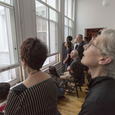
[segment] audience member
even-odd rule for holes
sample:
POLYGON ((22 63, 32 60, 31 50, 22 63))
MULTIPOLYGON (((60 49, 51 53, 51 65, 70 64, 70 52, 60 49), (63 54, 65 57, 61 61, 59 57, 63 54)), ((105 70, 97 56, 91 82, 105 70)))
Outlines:
POLYGON ((4 109, 6 105, 6 101, 10 88, 10 84, 8 83, 0 83, 0 112, 3 112, 4 114, 4 109))
POLYGON ((89 45, 86 46, 88 47, 84 47, 84 55, 81 61, 81 63, 87 66, 88 66, 89 69, 91 73, 91 77, 89 85, 89 92, 82 106, 82 108, 79 114, 80 115, 115 115, 115 88, 114 90, 115 84, 115 45, 115 30, 111 29, 104 29, 101 34, 98 37, 91 41, 89 45))
POLYGON ((84 51, 83 47, 85 44, 85 42, 83 40, 83 36, 81 34, 78 34, 77 38, 76 36, 76 39, 79 44, 80 45, 76 46, 75 50, 77 50, 79 54, 80 60, 82 59, 83 55, 83 51, 84 51))
MULTIPOLYGON (((83 36, 81 34, 77 34, 79 35, 76 37, 76 39, 79 44, 80 45, 76 46, 77 47, 74 49, 78 51, 80 60, 82 59, 83 55, 84 48, 82 47, 86 44, 85 43, 83 40, 83 36)), ((85 83, 84 72, 84 64, 82 67, 82 81, 81 85, 82 87, 83 83, 85 83)))
POLYGON ((78 57, 78 51, 77 50, 73 50, 70 55, 72 56, 70 57, 74 60, 73 61, 69 67, 68 65, 67 71, 69 71, 69 73, 73 78, 80 79, 77 77, 81 77, 81 63, 78 57))
POLYGON ((65 42, 66 50, 64 57, 63 65, 64 63, 65 65, 66 70, 67 72, 67 67, 70 65, 71 61, 70 55, 71 49, 71 43, 72 42, 69 41, 65 42))
MULTIPOLYGON (((62 45, 62 63, 64 61, 64 57, 66 52, 66 48, 65 43, 68 41, 70 41, 71 45, 71 47, 70 45, 72 51, 74 48, 74 46, 72 42, 71 42, 73 38, 71 37, 73 36, 69 36, 66 38, 66 42, 65 41, 62 45)), ((65 66, 63 66, 62 71, 63 72, 65 72, 66 71, 65 66)), ((61 63, 64 65, 66 64, 61 63)), ((70 63, 72 61, 71 59, 70 63)))
POLYGON ((74 48, 74 46, 72 42, 73 38, 72 36, 68 36, 67 39, 68 42, 68 39, 71 43, 71 50, 75 49, 74 48))
POLYGON ((86 45, 87 44, 90 43, 88 41, 88 37, 84 37, 84 41, 86 45))
POLYGON ((47 49, 46 45, 37 38, 27 38, 22 44, 20 50, 21 50, 20 55, 21 53, 21 59, 23 67, 27 70, 27 73, 28 77, 24 82, 17 86, 12 89, 8 97, 7 102, 5 109, 5 115, 47 115, 61 115, 58 110, 57 108, 58 98, 58 90, 56 81, 48 74, 44 73, 45 72, 40 71, 40 69, 42 66, 47 57, 47 49))
POLYGON ((55 79, 58 85, 58 97, 63 97, 65 92, 65 90, 63 88, 63 82, 60 78, 60 77, 57 72, 55 66, 49 66, 48 72, 52 77, 53 78, 55 79))

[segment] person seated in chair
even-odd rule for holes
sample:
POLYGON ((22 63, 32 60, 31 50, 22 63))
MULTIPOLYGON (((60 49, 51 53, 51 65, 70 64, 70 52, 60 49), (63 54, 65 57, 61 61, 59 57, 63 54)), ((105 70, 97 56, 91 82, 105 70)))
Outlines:
POLYGON ((0 113, 4 113, 4 109, 6 105, 6 101, 10 88, 10 84, 8 83, 3 82, 5 83, 0 83, 0 113))
MULTIPOLYGON (((73 60, 73 61, 69 67, 68 65, 67 71, 69 71, 69 73, 73 78, 78 79, 80 79, 76 77, 80 76, 79 77, 81 76, 79 75, 81 72, 80 68, 81 70, 80 66, 81 68, 81 63, 79 59, 78 51, 77 50, 73 50, 70 55, 73 60)), ((69 80, 72 78, 68 79, 69 80)))
POLYGON ((49 66, 48 73, 48 74, 52 75, 50 76, 55 79, 57 83, 58 87, 58 98, 63 97, 64 97, 65 91, 63 88, 64 88, 63 85, 63 81, 61 80, 59 75, 58 74, 55 66, 49 66))
POLYGON ((79 59, 78 51, 76 50, 72 50, 72 53, 71 51, 70 55, 73 60, 73 61, 70 65, 69 67, 68 65, 67 71, 69 72, 64 72, 64 75, 60 76, 61 79, 65 79, 68 80, 75 78, 76 76, 76 75, 81 71, 76 69, 78 68, 79 69, 81 65, 81 63, 79 59), (74 78, 72 78, 72 77, 73 77, 74 78))

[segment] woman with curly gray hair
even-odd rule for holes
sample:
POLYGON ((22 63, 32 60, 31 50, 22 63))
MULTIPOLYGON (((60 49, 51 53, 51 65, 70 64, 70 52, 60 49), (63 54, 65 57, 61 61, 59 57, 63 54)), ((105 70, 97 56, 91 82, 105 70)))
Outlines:
POLYGON ((87 66, 88 66, 89 70, 90 70, 92 78, 90 79, 89 86, 89 93, 88 93, 79 115, 115 115, 115 76, 115 30, 111 29, 104 29, 101 34, 96 38, 92 40, 91 41, 87 46, 84 46, 84 55, 81 61, 81 63, 87 66))

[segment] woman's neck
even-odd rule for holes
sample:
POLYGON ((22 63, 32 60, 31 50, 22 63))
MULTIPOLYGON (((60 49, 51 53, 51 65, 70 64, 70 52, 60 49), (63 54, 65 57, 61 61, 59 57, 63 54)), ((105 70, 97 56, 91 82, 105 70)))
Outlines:
POLYGON ((105 76, 104 71, 101 67, 99 68, 94 68, 90 69, 92 79, 93 78, 100 76, 105 76))
POLYGON ((28 77, 32 75, 33 74, 37 73, 39 71, 35 69, 35 70, 28 67, 27 66, 27 71, 28 77))

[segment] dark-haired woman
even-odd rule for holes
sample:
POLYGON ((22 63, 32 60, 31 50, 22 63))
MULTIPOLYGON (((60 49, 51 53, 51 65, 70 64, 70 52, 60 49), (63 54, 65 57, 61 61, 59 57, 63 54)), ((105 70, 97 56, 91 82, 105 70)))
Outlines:
POLYGON ((55 66, 49 66, 49 68, 48 72, 52 77, 53 78, 55 79, 58 85, 58 89, 59 87, 58 92, 58 97, 63 97, 65 92, 65 91, 62 86, 63 86, 63 82, 60 78, 60 77, 57 72, 55 66))
POLYGON ((70 55, 71 51, 71 42, 70 41, 66 41, 65 44, 66 48, 66 52, 65 52, 63 64, 65 64, 66 71, 67 71, 67 67, 70 65, 71 61, 70 55))
POLYGON ((8 98, 5 110, 5 115, 60 115, 60 114, 57 108, 58 98, 58 91, 57 84, 54 79, 51 78, 51 76, 41 71, 40 70, 40 69, 42 66, 47 57, 47 49, 45 44, 38 39, 36 38, 29 38, 25 40, 21 46, 21 59, 23 67, 27 70, 28 77, 27 78, 23 83, 19 85, 12 89, 8 97, 8 98))

